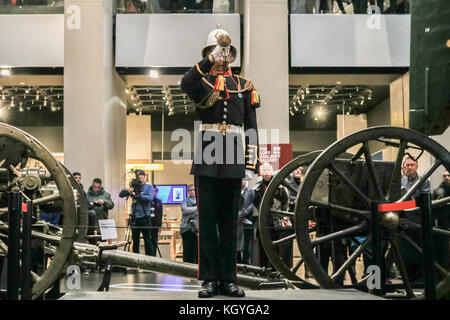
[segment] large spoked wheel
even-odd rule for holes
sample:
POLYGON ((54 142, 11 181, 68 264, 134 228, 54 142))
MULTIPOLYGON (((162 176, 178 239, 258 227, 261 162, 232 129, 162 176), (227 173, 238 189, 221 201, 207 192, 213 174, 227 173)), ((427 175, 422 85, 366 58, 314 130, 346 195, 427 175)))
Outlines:
POLYGON ((294 221, 294 212, 290 211, 278 210, 273 208, 273 200, 280 187, 285 187, 289 193, 297 195, 299 190, 293 187, 287 179, 296 169, 300 167, 309 166, 322 151, 316 151, 298 157, 294 159, 287 164, 279 171, 273 177, 265 193, 260 207, 259 220, 259 232, 262 245, 272 265, 287 279, 295 281, 305 281, 299 274, 299 270, 303 263, 303 259, 301 257, 293 267, 288 266, 279 251, 280 246, 292 245, 295 238, 294 228, 273 227, 273 216, 286 217, 294 221), (272 235, 273 230, 285 236, 277 240, 273 240, 272 235))
MULTIPOLYGON (((406 201, 416 196, 418 191, 422 190, 428 179, 438 168, 450 170, 450 153, 438 143, 424 135, 408 129, 393 127, 374 127, 354 133, 334 143, 319 155, 311 165, 301 185, 295 208, 295 229, 301 256, 322 288, 339 288, 349 283, 343 277, 355 264, 360 256, 368 260, 372 259, 371 231, 374 223, 380 224, 381 236, 386 246, 383 252, 389 260, 394 262, 399 271, 401 279, 397 285, 408 298, 414 298, 413 285, 411 279, 411 261, 407 261, 412 253, 422 258, 423 250, 420 238, 420 210, 414 209, 402 211, 378 213, 381 219, 375 223, 371 218, 373 203, 397 203, 406 201), (411 156, 421 161, 420 178, 405 192, 401 193, 402 164, 406 156, 411 156), (330 193, 327 201, 318 201, 312 198, 316 182, 324 173, 330 176, 330 193), (381 150, 390 155, 393 162, 378 161, 372 160, 373 152, 381 150), (317 222, 318 230, 315 239, 310 238, 309 224, 312 220, 317 222), (328 264, 328 258, 323 259, 323 253, 328 247, 330 256, 339 257, 331 268, 328 264), (423 163, 427 153, 431 164, 426 166, 423 163), (353 155, 351 159, 343 160, 345 152, 353 155)), ((449 292, 449 268, 436 261, 434 270, 425 272, 435 272, 438 280, 437 297, 440 298, 449 292)), ((444 237, 444 246, 448 258, 448 242, 450 233, 447 225, 438 225, 433 228, 433 236, 444 237)), ((443 209, 448 220, 450 196, 433 202, 433 212, 443 209)), ((360 276, 351 278, 352 285, 363 284, 367 275, 363 272, 360 276)))
MULTIPOLYGON (((10 174, 9 189, 1 191, 1 197, 3 206, 8 205, 5 202, 7 192, 15 185, 19 187, 23 187, 21 180, 16 180, 17 176, 11 167, 18 167, 19 171, 24 168, 30 159, 34 159, 39 161, 43 164, 50 175, 50 180, 55 182, 58 192, 50 196, 38 197, 33 196, 33 202, 35 206, 40 205, 51 204, 57 202, 62 203, 62 213, 64 217, 64 226, 62 232, 61 240, 58 246, 57 251, 44 273, 38 277, 34 277, 35 281, 32 290, 32 295, 33 299, 41 297, 59 278, 64 271, 64 267, 68 261, 76 234, 76 220, 77 210, 73 187, 64 169, 46 148, 37 140, 25 132, 12 126, 4 124, 0 124, 0 158, 2 168, 6 168, 10 170, 10 174)), ((8 214, 1 216, 5 227, 7 226, 8 214)))

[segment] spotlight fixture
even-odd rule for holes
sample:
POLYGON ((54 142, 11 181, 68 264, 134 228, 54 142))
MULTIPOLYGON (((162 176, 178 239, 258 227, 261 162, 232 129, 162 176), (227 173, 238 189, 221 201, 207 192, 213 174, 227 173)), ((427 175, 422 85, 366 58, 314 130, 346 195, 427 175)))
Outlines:
POLYGON ((159 77, 159 72, 155 69, 151 69, 149 73, 149 77, 153 79, 155 79, 159 77))
POLYGON ((7 66, 1 66, 0 69, 0 76, 5 77, 7 77, 11 76, 11 67, 7 66))

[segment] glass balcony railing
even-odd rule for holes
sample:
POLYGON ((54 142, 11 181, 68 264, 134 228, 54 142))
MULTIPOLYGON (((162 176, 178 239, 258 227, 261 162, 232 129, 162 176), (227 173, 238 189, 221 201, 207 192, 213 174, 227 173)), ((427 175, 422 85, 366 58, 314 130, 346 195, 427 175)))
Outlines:
POLYGON ((314 14, 366 14, 370 13, 393 14, 410 14, 410 0, 333 0, 289 0, 290 13, 303 14, 307 13, 314 14))
POLYGON ((0 0, 0 14, 64 14, 64 0, 0 0))
POLYGON ((209 13, 216 13, 220 14, 233 13, 240 13, 240 8, 244 0, 164 0, 116 0, 116 13, 157 13, 161 14, 178 13, 190 13, 194 14, 209 13))

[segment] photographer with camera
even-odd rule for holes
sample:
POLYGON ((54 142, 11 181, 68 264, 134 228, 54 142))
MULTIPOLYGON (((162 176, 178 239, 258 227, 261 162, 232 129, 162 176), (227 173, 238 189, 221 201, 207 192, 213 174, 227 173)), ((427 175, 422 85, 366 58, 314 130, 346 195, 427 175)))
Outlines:
POLYGON ((87 201, 89 205, 88 208, 91 212, 95 214, 95 227, 98 233, 99 231, 98 220, 108 219, 108 211, 114 208, 114 204, 109 193, 105 191, 102 185, 102 180, 99 178, 94 178, 92 184, 88 189, 87 196, 87 201))
POLYGON ((145 255, 155 256, 156 254, 152 241, 151 229, 152 225, 151 220, 151 212, 150 205, 154 198, 154 194, 153 185, 145 183, 145 172, 141 170, 135 170, 136 178, 131 181, 129 188, 125 188, 119 193, 119 197, 124 198, 132 197, 132 212, 130 218, 130 224, 132 229, 133 251, 135 253, 139 253, 140 237, 141 231, 144 239, 145 251, 145 255))

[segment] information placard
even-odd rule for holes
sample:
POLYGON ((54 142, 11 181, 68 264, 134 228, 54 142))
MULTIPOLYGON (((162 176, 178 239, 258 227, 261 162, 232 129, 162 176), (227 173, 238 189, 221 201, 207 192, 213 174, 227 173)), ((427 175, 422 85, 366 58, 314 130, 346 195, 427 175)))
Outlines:
POLYGON ((114 219, 107 219, 103 220, 99 220, 100 233, 101 233, 102 240, 117 239, 118 237, 114 219))

